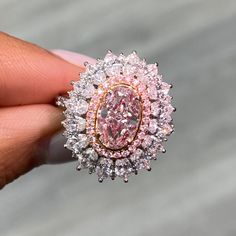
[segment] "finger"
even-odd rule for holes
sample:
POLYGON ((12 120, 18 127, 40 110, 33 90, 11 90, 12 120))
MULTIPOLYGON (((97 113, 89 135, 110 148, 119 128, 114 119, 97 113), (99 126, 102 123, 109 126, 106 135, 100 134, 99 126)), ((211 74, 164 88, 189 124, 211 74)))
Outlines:
POLYGON ((83 65, 79 63, 77 65, 69 63, 52 53, 33 44, 26 42, 3 33, 0 33, 0 106, 4 106, 19 105, 37 103, 48 103, 53 101, 58 94, 62 94, 71 88, 70 81, 79 79, 79 73, 83 71, 84 69, 83 65))
POLYGON ((73 161, 77 160, 76 159, 72 157, 71 151, 67 150, 69 149, 64 148, 64 144, 66 143, 66 139, 63 135, 63 131, 59 131, 51 137, 42 139, 39 143, 38 148, 37 154, 36 158, 37 158, 40 164, 59 164, 68 162, 73 161))
POLYGON ((56 132, 60 129, 60 122, 62 119, 62 114, 61 110, 51 105, 25 105, 27 106, 4 108, 0 110, 0 160, 0 188, 11 181, 35 167, 44 162, 45 157, 40 155, 45 155, 46 151, 42 151, 42 140, 56 132))

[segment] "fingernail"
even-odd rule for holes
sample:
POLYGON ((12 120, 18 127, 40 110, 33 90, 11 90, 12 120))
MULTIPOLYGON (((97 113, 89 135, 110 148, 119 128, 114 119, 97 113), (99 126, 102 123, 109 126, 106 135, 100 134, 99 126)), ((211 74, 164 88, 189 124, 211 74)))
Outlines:
POLYGON ((77 160, 76 159, 72 157, 71 151, 65 148, 64 145, 66 142, 66 138, 62 135, 62 131, 60 131, 52 136, 50 139, 43 140, 40 144, 40 149, 39 154, 40 152, 40 158, 42 162, 42 164, 57 164, 69 162, 77 160))
POLYGON ((89 62, 91 64, 95 64, 96 62, 96 60, 90 57, 86 56, 82 54, 79 54, 74 52, 58 49, 53 49, 55 50, 51 50, 51 52, 67 61, 78 66, 84 66, 84 62, 89 62))

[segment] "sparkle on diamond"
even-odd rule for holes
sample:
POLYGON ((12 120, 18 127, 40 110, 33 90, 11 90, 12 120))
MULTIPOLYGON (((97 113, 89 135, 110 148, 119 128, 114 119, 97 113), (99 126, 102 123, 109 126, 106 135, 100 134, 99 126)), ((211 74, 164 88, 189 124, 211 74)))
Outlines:
POLYGON ((101 102, 97 113, 96 132, 98 136, 98 140, 106 147, 113 150, 117 150, 126 147, 129 143, 133 141, 135 137, 139 127, 141 120, 142 107, 139 95, 129 86, 120 84, 114 87, 108 92, 105 94, 101 102))

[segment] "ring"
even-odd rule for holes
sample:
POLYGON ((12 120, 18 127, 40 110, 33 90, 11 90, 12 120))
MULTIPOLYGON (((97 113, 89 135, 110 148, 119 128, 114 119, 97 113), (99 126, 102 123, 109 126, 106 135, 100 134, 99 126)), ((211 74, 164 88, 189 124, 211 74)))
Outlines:
POLYGON ((122 54, 116 56, 109 50, 104 59, 98 59, 95 66, 85 62, 85 72, 80 74, 80 80, 72 82, 73 90, 68 92, 68 96, 61 96, 57 98, 57 105, 64 107, 65 120, 61 122, 65 129, 63 134, 67 139, 64 147, 72 151, 72 156, 78 160, 77 170, 84 169, 88 169, 90 174, 97 173, 99 183, 108 177, 113 180, 117 177, 121 177, 126 182, 128 182, 128 178, 132 173, 137 174, 139 170, 151 170, 151 160, 156 160, 158 154, 166 151, 163 146, 163 142, 167 141, 168 136, 173 132, 174 127, 171 115, 175 109, 171 104, 172 97, 168 95, 171 85, 163 81, 162 77, 158 72, 158 63, 152 64, 147 64, 145 59, 140 59, 135 51, 126 57, 122 54))

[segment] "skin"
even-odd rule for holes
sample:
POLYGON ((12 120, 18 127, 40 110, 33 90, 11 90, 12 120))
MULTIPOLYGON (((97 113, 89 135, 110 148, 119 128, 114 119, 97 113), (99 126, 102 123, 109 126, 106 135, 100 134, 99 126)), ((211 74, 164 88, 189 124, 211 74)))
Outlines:
POLYGON ((64 56, 65 60, 55 54, 60 54, 60 51, 53 53, 41 48, 38 46, 13 37, 4 33, 0 33, 0 141, 0 189, 23 174, 44 163, 44 158, 42 152, 42 143, 49 138, 61 128, 60 122, 63 119, 61 110, 54 106, 55 98, 60 95, 71 89, 70 81, 79 79, 79 75, 84 69, 80 61, 76 65, 68 62, 72 62, 81 57, 75 56, 75 58, 68 56, 64 51, 64 56))

